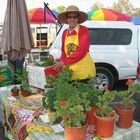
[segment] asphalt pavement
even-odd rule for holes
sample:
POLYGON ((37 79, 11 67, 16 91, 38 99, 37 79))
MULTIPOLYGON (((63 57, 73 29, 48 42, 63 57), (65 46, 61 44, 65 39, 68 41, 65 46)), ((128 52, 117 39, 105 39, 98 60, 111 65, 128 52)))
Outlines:
POLYGON ((9 140, 9 139, 5 137, 5 132, 4 128, 0 122, 0 140, 9 140))

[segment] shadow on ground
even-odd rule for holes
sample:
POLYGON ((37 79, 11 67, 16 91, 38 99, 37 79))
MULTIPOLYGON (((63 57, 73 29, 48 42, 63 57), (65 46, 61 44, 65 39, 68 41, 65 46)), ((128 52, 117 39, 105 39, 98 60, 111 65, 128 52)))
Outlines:
POLYGON ((9 140, 9 139, 5 137, 5 135, 4 126, 3 128, 1 121, 0 124, 0 140, 9 140))

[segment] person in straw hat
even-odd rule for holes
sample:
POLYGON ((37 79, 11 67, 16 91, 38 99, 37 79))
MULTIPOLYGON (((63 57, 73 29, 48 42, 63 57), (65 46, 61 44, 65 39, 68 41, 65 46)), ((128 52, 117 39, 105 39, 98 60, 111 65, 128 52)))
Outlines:
POLYGON ((87 20, 88 17, 87 14, 81 11, 79 11, 79 9, 77 6, 71 5, 67 7, 65 12, 59 14, 58 16, 59 20, 64 23, 69 25, 69 27, 68 28, 64 30, 62 37, 62 49, 61 47, 62 53, 60 59, 56 62, 55 66, 55 70, 57 70, 57 71, 66 65, 70 66, 69 67, 73 72, 72 76, 72 80, 77 80, 77 79, 81 80, 88 79, 91 77, 94 77, 96 74, 95 64, 94 64, 93 60, 90 55, 89 52, 90 43, 89 34, 87 27, 80 25, 82 23, 87 20))

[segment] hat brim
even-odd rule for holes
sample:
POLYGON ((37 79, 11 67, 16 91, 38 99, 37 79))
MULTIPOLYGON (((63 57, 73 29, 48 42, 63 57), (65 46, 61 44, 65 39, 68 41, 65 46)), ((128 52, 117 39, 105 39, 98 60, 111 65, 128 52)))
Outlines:
POLYGON ((67 14, 70 13, 78 13, 79 17, 79 21, 78 22, 79 24, 84 22, 88 19, 88 15, 84 12, 80 11, 67 11, 69 12, 64 12, 59 14, 58 17, 58 19, 62 22, 66 24, 68 24, 67 18, 67 14))

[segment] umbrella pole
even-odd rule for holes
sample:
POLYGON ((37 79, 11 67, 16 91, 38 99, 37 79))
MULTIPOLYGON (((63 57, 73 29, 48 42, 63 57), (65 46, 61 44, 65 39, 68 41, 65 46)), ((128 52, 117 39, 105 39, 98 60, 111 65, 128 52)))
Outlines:
POLYGON ((40 27, 39 40, 39 47, 41 47, 41 25, 40 23, 40 27))
MULTIPOLYGON (((50 13, 51 13, 55 20, 56 19, 57 20, 60 26, 62 26, 62 24, 59 20, 50 9, 48 6, 48 5, 49 4, 44 2, 44 10, 45 14, 47 9, 50 13)), ((46 17, 44 17, 44 22, 46 22, 46 17)))
POLYGON ((46 23, 46 6, 44 4, 44 23, 46 23))

